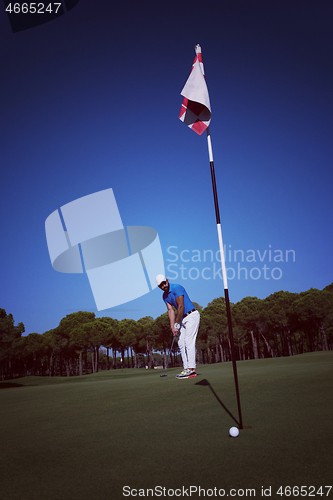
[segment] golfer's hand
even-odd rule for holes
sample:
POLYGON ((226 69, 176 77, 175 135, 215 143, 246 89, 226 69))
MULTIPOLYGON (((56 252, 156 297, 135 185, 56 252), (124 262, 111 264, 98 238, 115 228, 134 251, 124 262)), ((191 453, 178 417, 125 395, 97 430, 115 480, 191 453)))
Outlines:
POLYGON ((179 333, 179 330, 174 330, 176 329, 172 328, 172 332, 174 337, 178 335, 177 334, 179 333))

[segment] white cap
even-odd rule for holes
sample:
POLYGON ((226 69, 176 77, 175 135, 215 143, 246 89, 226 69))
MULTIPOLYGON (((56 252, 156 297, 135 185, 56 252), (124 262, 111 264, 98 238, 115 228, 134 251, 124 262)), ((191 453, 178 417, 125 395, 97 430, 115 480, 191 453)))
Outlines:
POLYGON ((166 281, 166 279, 164 275, 160 274, 156 276, 156 281, 158 287, 163 281, 166 281))

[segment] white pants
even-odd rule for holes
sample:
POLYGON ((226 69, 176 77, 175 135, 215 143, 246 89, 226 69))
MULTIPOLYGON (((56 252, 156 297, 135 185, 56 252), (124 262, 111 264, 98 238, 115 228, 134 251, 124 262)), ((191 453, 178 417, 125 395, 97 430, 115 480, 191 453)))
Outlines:
POLYGON ((200 319, 200 315, 198 311, 194 311, 187 316, 182 320, 181 325, 178 341, 178 344, 180 351, 183 363, 184 369, 196 367, 196 354, 195 347, 196 339, 199 327, 200 319))

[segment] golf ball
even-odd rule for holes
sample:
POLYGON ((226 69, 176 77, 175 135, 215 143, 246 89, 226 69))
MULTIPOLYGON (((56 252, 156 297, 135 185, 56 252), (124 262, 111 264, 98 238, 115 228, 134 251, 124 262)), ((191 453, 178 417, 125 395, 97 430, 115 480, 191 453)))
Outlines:
POLYGON ((231 427, 229 430, 229 435, 232 437, 238 437, 239 433, 239 429, 236 427, 231 427))

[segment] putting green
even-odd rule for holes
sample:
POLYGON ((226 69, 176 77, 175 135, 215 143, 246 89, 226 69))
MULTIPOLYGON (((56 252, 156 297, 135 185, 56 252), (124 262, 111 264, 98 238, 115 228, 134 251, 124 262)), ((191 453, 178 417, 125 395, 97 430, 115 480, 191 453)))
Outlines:
MULTIPOLYGON (((0 431, 1 455, 0 498, 4 500, 52 500, 148 498, 221 498, 228 495, 236 498, 269 496, 277 499, 315 494, 315 498, 326 498, 327 486, 332 485, 333 351, 312 353, 286 358, 241 361, 237 363, 244 429, 238 438, 229 438, 228 431, 238 419, 232 367, 231 363, 198 366, 197 371, 201 374, 195 379, 178 380, 173 377, 180 369, 169 369, 167 377, 161 378, 159 370, 117 370, 80 377, 64 378, 29 377, 0 383, 0 431)), ((333 487, 328 497, 333 499, 333 487)))

